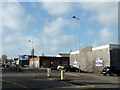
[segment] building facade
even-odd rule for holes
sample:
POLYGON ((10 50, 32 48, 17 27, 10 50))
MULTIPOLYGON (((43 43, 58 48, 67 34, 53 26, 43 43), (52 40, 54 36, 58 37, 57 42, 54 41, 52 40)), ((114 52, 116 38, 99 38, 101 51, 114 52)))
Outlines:
MULTIPOLYGON (((23 66, 28 66, 29 64, 29 59, 32 58, 32 55, 19 55, 19 59, 18 57, 19 61, 19 64, 23 66)), ((33 56, 33 58, 36 57, 38 56, 33 56)))
POLYGON ((70 61, 69 63, 69 57, 54 57, 42 56, 38 56, 40 57, 30 58, 29 61, 29 66, 32 67, 41 68, 42 67, 46 68, 51 67, 56 67, 61 64, 69 65, 70 61))
POLYGON ((120 67, 120 45, 112 44, 107 44, 109 45, 105 45, 96 47, 90 47, 81 49, 79 53, 79 51, 71 52, 70 55, 70 64, 75 66, 79 68, 79 66, 81 70, 89 72, 101 72, 101 71, 105 66, 120 67))

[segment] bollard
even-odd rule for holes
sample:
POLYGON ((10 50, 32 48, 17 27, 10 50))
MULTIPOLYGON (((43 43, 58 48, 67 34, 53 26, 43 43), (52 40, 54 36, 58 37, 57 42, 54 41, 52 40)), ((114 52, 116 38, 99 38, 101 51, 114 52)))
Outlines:
POLYGON ((62 81, 65 77, 65 70, 61 70, 61 79, 62 81))
POLYGON ((47 71, 47 77, 50 77, 51 72, 51 68, 48 68, 47 71))

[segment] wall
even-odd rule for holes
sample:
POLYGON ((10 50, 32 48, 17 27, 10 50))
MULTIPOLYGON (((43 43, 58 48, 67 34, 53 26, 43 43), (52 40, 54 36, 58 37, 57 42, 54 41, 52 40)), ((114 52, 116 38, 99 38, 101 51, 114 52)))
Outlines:
POLYGON ((40 57, 40 67, 56 67, 61 64, 64 64, 69 65, 69 57, 40 57))
POLYGON ((91 47, 85 48, 81 50, 80 51, 80 56, 79 54, 80 58, 80 61, 78 61, 78 52, 74 53, 71 53, 70 58, 70 64, 73 65, 73 63, 76 59, 77 63, 77 67, 79 67, 80 64, 80 69, 84 71, 91 72, 101 72, 102 69, 106 66, 110 66, 110 58, 109 45, 105 45, 104 47, 103 45, 101 49, 101 47, 93 48, 91 47), (98 59, 102 60, 102 66, 96 66, 96 60, 98 60, 98 59))
POLYGON ((110 53, 109 48, 104 48, 106 49, 103 49, 92 51, 92 55, 93 65, 93 72, 101 72, 104 67, 106 66, 110 66, 110 53), (96 66, 96 59, 97 61, 99 57, 102 61, 102 66, 96 66))
POLYGON ((29 67, 33 67, 38 68, 40 67, 40 61, 39 57, 36 57, 32 59, 31 57, 29 60, 29 67))
POLYGON ((32 67, 37 67, 35 68, 39 67, 43 67, 45 68, 52 67, 56 67, 61 64, 64 64, 69 65, 70 61, 69 63, 69 57, 50 57, 40 56, 42 57, 37 57, 33 58, 33 61, 31 57, 29 61, 29 66, 32 67), (38 63, 39 61, 39 65, 38 63), (38 62, 37 63, 37 61, 38 61, 38 62))

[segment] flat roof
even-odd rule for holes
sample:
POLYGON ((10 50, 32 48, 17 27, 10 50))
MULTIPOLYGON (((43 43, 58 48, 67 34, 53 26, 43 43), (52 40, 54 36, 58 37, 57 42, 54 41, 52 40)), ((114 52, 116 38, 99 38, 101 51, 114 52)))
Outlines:
MULTIPOLYGON (((95 47, 92 47, 92 51, 94 51, 102 49, 108 49, 106 48, 113 49, 120 49, 120 44, 106 44, 108 45, 103 45, 95 47)), ((78 54, 79 52, 79 50, 75 51, 69 53, 71 54, 78 54)), ((81 48, 80 53, 82 50, 81 48)), ((89 48, 89 47, 88 46, 88 48, 89 48)), ((84 48, 83 47, 83 49, 84 49, 84 48)))

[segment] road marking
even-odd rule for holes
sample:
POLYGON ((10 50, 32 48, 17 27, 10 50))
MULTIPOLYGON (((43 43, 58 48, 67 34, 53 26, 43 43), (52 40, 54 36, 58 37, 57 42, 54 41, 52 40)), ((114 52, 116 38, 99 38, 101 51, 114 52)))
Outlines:
POLYGON ((29 88, 23 85, 10 81, 6 80, 2 80, 2 81, 13 84, 14 85, 18 86, 27 90, 31 90, 29 88))

